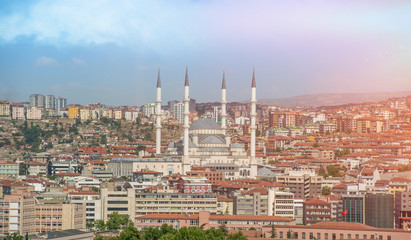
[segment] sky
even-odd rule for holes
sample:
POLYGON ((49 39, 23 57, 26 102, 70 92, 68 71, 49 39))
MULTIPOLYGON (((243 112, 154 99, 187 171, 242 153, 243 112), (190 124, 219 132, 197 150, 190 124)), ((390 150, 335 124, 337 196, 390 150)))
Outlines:
POLYGON ((247 1, 243 0, 195 0, 189 1, 127 0, 16 1, 0 0, 0 100, 18 101, 28 101, 30 95, 35 93, 67 98, 69 104, 102 103, 115 106, 130 105, 141 105, 155 101, 157 72, 160 67, 162 86, 163 104, 170 100, 183 100, 185 70, 187 65, 190 82, 190 97, 200 102, 220 101, 222 74, 224 69, 226 74, 228 102, 249 100, 252 72, 254 66, 257 84, 257 98, 278 98, 317 93, 350 93, 411 91, 411 1, 389 0, 266 0, 247 1))

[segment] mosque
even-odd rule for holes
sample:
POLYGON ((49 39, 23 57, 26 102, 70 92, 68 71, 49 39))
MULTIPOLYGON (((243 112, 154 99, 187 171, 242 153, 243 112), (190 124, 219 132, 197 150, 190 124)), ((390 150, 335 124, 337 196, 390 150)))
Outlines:
POLYGON ((231 138, 227 130, 226 93, 226 87, 225 74, 223 73, 221 101, 221 126, 213 120, 208 118, 201 118, 194 122, 190 126, 189 119, 189 85, 188 72, 186 68, 184 92, 184 110, 183 137, 180 141, 171 143, 167 148, 164 154, 161 154, 161 102, 161 89, 160 72, 158 72, 157 87, 156 110, 156 148, 157 164, 168 164, 167 159, 174 159, 174 164, 178 164, 177 169, 181 170, 180 173, 185 174, 191 169, 191 166, 200 166, 213 167, 225 172, 226 179, 231 179, 243 177, 255 177, 257 174, 257 164, 255 155, 256 135, 256 87, 255 74, 253 69, 251 89, 251 123, 250 127, 251 137, 250 155, 249 157, 243 146, 237 143, 231 143, 231 138), (164 163, 159 162, 161 158, 164 159, 164 163))

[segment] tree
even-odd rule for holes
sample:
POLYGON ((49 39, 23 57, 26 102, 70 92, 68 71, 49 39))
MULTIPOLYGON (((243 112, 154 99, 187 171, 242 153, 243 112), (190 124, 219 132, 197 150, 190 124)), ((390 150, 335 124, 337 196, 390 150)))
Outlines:
POLYGON ((107 145, 107 137, 104 133, 103 135, 101 135, 100 143, 105 145, 106 143, 107 145))
POLYGON ((223 221, 219 227, 219 229, 223 232, 224 236, 227 236, 228 234, 228 229, 224 222, 223 221))
POLYGON ((144 145, 138 145, 136 151, 137 149, 137 153, 140 153, 138 152, 142 151, 146 149, 146 146, 144 145))
POLYGON ((330 165, 328 166, 327 167, 327 171, 330 176, 335 177, 339 177, 341 176, 339 172, 340 170, 339 168, 331 165, 330 165))
POLYGON ((94 224, 96 230, 99 231, 104 231, 106 230, 106 226, 104 222, 104 220, 96 220, 94 224))
POLYGON ((99 188, 95 186, 92 186, 91 189, 95 192, 99 192, 99 188))
POLYGON ((276 230, 274 224, 271 226, 271 230, 268 232, 271 234, 270 238, 276 238, 277 236, 276 230))
POLYGON ((241 231, 240 232, 236 232, 238 233, 228 235, 227 240, 247 240, 247 237, 244 236, 241 231))
POLYGON ((328 177, 328 175, 322 165, 319 170, 319 174, 318 172, 319 175, 324 177, 324 178, 328 177))
POLYGON ((141 238, 141 234, 133 224, 132 223, 128 225, 127 225, 123 231, 122 231, 117 239, 120 240, 140 240, 141 238))
POLYGON ((129 225, 131 221, 129 217, 129 215, 123 215, 117 214, 119 213, 115 211, 110 214, 108 220, 107 219, 106 226, 107 230, 113 230, 122 229, 128 225, 129 225))
POLYGON ((10 234, 9 232, 6 237, 3 238, 3 240, 23 240, 24 238, 24 237, 16 233, 10 234))
POLYGON ((327 186, 324 186, 322 189, 322 195, 330 195, 331 193, 331 188, 327 186))

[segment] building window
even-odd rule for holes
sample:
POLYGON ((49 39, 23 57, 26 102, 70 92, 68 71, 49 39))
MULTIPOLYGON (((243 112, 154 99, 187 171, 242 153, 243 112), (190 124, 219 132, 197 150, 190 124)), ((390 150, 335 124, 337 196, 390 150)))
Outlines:
POLYGON ((367 235, 365 233, 363 236, 363 239, 367 239, 367 235))
POLYGON ((306 238, 305 234, 306 236, 305 232, 302 232, 302 239, 305 239, 306 238))
POLYGON ((344 234, 340 234, 340 239, 344 239, 344 234))
POLYGON ((321 239, 321 233, 317 233, 317 239, 316 237, 317 240, 321 239))
POLYGON ((324 239, 327 240, 328 240, 328 233, 324 233, 324 239))

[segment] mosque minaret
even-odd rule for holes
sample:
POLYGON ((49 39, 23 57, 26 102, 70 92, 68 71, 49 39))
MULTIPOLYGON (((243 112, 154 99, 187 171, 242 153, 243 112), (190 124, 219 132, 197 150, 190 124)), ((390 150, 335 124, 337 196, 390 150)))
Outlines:
POLYGON ((226 128, 227 130, 226 121, 227 114, 226 111, 226 103, 227 105, 226 96, 226 85, 225 76, 225 72, 223 71, 222 89, 221 102, 221 127, 223 131, 223 134, 226 134, 226 128))
POLYGON ((190 115, 189 108, 189 104, 190 100, 189 95, 189 86, 188 71, 188 67, 186 67, 185 81, 184 90, 184 100, 183 98, 184 106, 184 120, 183 125, 184 133, 183 142, 184 140, 183 163, 183 171, 184 173, 190 169, 189 158, 189 127, 190 129, 189 120, 189 113, 190 115))
POLYGON ((160 72, 160 68, 158 69, 157 88, 156 108, 155 116, 156 114, 156 155, 160 155, 161 153, 161 127, 162 129, 161 122, 161 113, 162 115, 161 109, 161 105, 162 101, 161 96, 161 89, 160 72))

